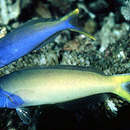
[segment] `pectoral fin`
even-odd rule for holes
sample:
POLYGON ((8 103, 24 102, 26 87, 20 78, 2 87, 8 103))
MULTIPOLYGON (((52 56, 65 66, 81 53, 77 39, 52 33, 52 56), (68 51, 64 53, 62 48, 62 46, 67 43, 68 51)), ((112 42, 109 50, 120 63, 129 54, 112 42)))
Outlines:
POLYGON ((23 122, 23 123, 27 125, 31 124, 32 120, 28 109, 26 108, 16 108, 16 111, 19 117, 23 122))

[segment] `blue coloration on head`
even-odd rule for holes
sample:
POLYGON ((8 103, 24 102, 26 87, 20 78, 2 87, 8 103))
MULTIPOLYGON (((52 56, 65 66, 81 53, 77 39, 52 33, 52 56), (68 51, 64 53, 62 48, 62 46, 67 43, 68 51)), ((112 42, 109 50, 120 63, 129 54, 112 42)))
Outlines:
POLYGON ((13 94, 8 92, 1 89, 0 90, 0 107, 3 108, 17 108, 21 106, 24 102, 19 96, 13 94))

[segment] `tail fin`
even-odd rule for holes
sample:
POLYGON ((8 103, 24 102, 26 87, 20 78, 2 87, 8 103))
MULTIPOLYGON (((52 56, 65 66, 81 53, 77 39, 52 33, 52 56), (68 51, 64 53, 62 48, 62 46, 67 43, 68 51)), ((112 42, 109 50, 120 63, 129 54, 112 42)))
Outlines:
POLYGON ((114 93, 125 99, 130 103, 130 73, 126 74, 122 74, 113 76, 112 77, 116 84, 116 86, 119 85, 117 86, 119 87, 115 87, 115 89, 114 93))
POLYGON ((79 9, 78 8, 68 14, 59 20, 62 21, 66 21, 69 29, 72 31, 80 33, 90 38, 91 39, 96 40, 94 37, 88 34, 84 31, 83 31, 78 27, 77 26, 77 21, 76 23, 77 19, 76 21, 76 15, 80 14, 79 13, 79 9))

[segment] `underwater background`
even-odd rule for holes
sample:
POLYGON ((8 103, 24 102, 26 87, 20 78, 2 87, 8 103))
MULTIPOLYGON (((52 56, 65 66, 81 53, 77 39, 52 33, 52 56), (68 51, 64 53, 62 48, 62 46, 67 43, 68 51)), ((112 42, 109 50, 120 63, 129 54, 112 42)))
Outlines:
MULTIPOLYGON (((30 53, 26 55, 14 62, 0 69, 0 76, 3 76, 17 70, 29 67, 41 65, 47 66, 52 65, 74 65, 90 67, 102 73, 109 75, 126 73, 130 73, 130 0, 0 0, 0 38, 4 37, 8 33, 24 23, 29 20, 42 17, 43 18, 57 19, 67 14, 72 11, 76 8, 80 8, 80 12, 78 16, 78 20, 79 24, 84 30, 92 35, 96 38, 96 41, 90 39, 81 34, 65 30, 59 33, 56 38, 52 39, 49 43, 39 49, 34 50, 30 53)), ((55 105, 47 106, 38 106, 29 108, 33 119, 34 120, 32 124, 28 126, 23 124, 17 115, 15 110, 5 109, 0 108, 0 130, 60 130, 58 129, 67 130, 126 130, 130 130, 130 124, 129 126, 130 116, 130 105, 125 101, 119 97, 115 95, 109 94, 102 94, 97 97, 93 97, 72 103, 64 104, 59 106, 55 105), (107 96, 107 100, 100 100, 107 96)))

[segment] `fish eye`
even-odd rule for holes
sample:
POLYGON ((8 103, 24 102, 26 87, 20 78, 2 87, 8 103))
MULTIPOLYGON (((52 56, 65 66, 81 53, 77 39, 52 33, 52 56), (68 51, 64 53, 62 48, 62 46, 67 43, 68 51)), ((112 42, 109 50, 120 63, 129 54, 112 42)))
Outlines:
POLYGON ((122 88, 129 93, 130 93, 130 82, 127 82, 122 84, 122 88))

